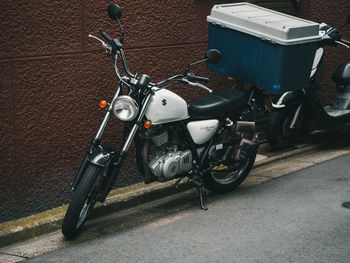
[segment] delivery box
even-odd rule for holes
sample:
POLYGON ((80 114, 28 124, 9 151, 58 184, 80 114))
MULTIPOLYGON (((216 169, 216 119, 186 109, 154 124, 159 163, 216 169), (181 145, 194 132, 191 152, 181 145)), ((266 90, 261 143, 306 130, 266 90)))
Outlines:
POLYGON ((322 38, 319 34, 319 24, 247 3, 235 3, 229 4, 215 5, 207 19, 209 23, 208 45, 209 49, 216 49, 221 52, 222 57, 219 63, 207 66, 212 70, 234 78, 260 87, 275 94, 280 94, 286 91, 307 88, 314 58, 318 45, 318 41, 322 38))

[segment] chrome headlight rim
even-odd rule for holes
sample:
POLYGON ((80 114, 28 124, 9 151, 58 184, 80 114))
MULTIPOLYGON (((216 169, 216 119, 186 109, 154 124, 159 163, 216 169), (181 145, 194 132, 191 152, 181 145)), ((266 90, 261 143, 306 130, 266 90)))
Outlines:
POLYGON ((136 101, 131 97, 127 95, 122 95, 115 99, 112 106, 112 112, 115 117, 122 121, 131 121, 135 119, 138 115, 139 111, 139 107, 136 101))

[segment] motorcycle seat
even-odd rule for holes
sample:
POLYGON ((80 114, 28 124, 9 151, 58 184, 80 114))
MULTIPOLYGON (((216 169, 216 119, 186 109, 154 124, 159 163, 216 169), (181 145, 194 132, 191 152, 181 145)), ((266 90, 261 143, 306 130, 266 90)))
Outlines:
POLYGON ((228 112, 232 112, 241 108, 246 104, 246 95, 243 91, 234 89, 227 90, 223 90, 214 92, 200 97, 195 99, 188 103, 188 109, 189 115, 193 118, 199 119, 208 118, 214 118, 222 116, 228 112))
POLYGON ((334 82, 340 85, 346 85, 350 83, 350 62, 345 62, 347 63, 344 63, 339 66, 338 67, 334 73, 332 78, 334 82))

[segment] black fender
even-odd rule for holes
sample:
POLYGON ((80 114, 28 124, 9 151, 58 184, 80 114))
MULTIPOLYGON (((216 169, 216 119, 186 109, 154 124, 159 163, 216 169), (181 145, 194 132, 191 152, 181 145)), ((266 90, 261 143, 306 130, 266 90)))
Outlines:
POLYGON ((304 102, 303 101, 305 96, 305 94, 303 90, 298 90, 294 91, 290 91, 286 92, 280 97, 276 103, 272 103, 272 106, 274 110, 284 109, 290 107, 298 106, 299 105, 304 102))
POLYGON ((74 192, 79 183, 81 178, 84 173, 86 168, 89 163, 92 163, 101 167, 107 167, 115 156, 116 155, 116 151, 111 147, 106 145, 101 145, 99 139, 93 139, 87 151, 78 171, 71 186, 71 188, 74 192))
POLYGON ((101 145, 103 144, 99 145, 98 145, 91 150, 93 151, 89 151, 88 156, 88 160, 92 163, 99 166, 103 167, 107 167, 115 156, 116 155, 116 151, 111 147, 107 145, 101 145))

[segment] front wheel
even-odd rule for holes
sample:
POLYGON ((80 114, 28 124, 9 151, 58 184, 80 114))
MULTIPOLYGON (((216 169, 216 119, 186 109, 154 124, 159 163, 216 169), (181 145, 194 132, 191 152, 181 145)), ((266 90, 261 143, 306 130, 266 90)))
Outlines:
POLYGON ((251 154, 251 158, 244 160, 239 161, 235 161, 230 165, 223 164, 219 164, 206 173, 204 182, 204 186, 209 190, 216 193, 223 193, 231 191, 241 184, 248 175, 254 164, 257 152, 257 150, 254 150, 255 152, 251 154))
POLYGON ((268 142, 273 149, 282 149, 286 148, 291 145, 294 140, 296 136, 296 129, 290 129, 290 125, 293 119, 296 110, 288 109, 284 109, 277 111, 272 111, 269 118, 269 121, 266 133, 268 142))
POLYGON ((90 211, 91 211, 96 202, 97 192, 96 182, 103 168, 90 163, 87 167, 85 172, 81 179, 80 183, 75 191, 64 218, 62 225, 62 232, 65 238, 69 239, 74 238, 82 227, 86 220, 90 211))

